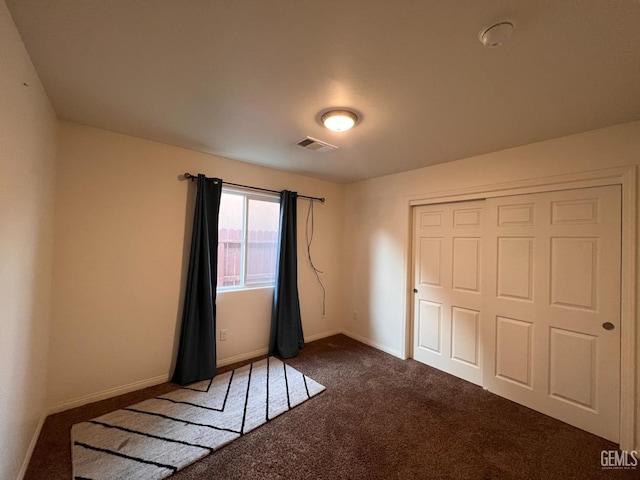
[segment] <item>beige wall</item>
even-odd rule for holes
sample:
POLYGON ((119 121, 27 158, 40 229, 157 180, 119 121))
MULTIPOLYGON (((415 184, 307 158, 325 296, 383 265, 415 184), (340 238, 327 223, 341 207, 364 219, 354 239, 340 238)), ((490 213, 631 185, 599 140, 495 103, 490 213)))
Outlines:
POLYGON ((345 206, 345 292, 345 330, 352 335, 400 357, 404 344, 403 330, 410 307, 407 302, 409 250, 410 210, 408 203, 408 196, 556 175, 628 165, 640 165, 640 122, 635 122, 448 163, 352 184, 347 187, 345 206))
MULTIPOLYGON (((299 285, 305 338, 312 339, 334 333, 340 326, 343 206, 344 186, 74 124, 62 123, 59 130, 59 152, 57 168, 53 320, 51 338, 50 405, 61 407, 88 396, 129 385, 165 380, 173 365, 190 239, 195 185, 177 178, 186 171, 220 177, 228 181, 274 189, 291 189, 307 195, 327 197, 326 204, 315 204, 316 233, 312 253, 327 285, 327 314, 322 318, 320 294, 303 250, 307 201, 299 200, 299 285)), ((272 289, 220 293, 218 299, 217 328, 228 330, 228 341, 218 343, 218 360, 222 363, 264 352, 268 344, 272 289)))
POLYGON ((55 116, 4 2, 0 1, 0 386, 0 474, 2 478, 16 479, 45 411, 51 271, 54 165, 56 149, 56 121, 55 116))

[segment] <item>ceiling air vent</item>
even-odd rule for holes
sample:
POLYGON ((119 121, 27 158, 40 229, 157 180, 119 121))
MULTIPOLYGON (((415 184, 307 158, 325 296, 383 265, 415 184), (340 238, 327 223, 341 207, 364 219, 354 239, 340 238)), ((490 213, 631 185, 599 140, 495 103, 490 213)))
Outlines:
POLYGON ((302 148, 313 151, 320 152, 330 152, 338 149, 338 147, 308 136, 303 139, 297 142, 296 141, 296 145, 302 148))

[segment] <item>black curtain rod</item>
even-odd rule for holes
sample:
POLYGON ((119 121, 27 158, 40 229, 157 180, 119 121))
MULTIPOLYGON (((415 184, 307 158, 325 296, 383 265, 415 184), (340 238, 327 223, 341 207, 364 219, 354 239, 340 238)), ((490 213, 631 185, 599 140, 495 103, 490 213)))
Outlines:
MULTIPOLYGON (((251 186, 233 183, 231 182, 227 182, 223 180, 223 184, 228 185, 250 189, 260 191, 279 194, 280 191, 251 186)), ((298 195, 298 197, 305 198, 312 200, 316 200, 322 202, 320 203, 325 203, 325 198, 315 197, 303 195, 298 195)), ((197 179, 197 175, 195 175, 188 173, 184 173, 184 178, 192 180, 192 181, 197 179)))

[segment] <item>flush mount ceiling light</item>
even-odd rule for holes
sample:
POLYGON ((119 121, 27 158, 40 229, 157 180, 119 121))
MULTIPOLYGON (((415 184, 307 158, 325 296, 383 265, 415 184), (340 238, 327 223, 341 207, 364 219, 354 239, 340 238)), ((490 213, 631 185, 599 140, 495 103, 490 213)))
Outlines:
POLYGON ((514 29, 514 23, 511 21, 503 21, 485 28, 481 30, 478 36, 480 42, 484 45, 491 48, 502 46, 510 37, 514 29))
POLYGON ((351 129, 356 123, 358 119, 356 114, 348 110, 340 109, 342 110, 332 110, 327 112, 322 115, 321 120, 324 126, 332 131, 339 132, 345 131, 351 129))

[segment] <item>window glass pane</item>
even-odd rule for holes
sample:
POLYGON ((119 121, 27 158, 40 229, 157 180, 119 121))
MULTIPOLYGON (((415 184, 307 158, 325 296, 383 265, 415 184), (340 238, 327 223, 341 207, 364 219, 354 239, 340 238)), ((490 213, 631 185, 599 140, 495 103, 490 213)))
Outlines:
POLYGON ((257 284, 274 283, 275 279, 277 256, 280 205, 276 202, 248 198, 248 210, 246 276, 246 285, 257 284))
POLYGON ((242 257, 243 247, 242 245, 243 235, 244 196, 240 195, 223 192, 221 198, 219 221, 218 261, 217 282, 218 287, 241 285, 242 265, 242 257))

